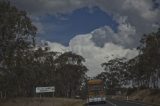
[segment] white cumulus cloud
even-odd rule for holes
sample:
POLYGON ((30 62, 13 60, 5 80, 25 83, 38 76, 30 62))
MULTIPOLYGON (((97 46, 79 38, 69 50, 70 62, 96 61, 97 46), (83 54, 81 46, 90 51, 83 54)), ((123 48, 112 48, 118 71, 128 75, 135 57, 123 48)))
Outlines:
POLYGON ((137 42, 136 37, 136 31, 135 27, 130 25, 130 24, 126 22, 126 18, 124 17, 123 19, 122 16, 119 20, 119 25, 117 29, 117 31, 112 30, 109 26, 107 26, 97 29, 94 31, 92 33, 93 37, 92 35, 92 39, 98 46, 102 46, 105 45, 106 42, 111 42, 115 44, 120 45, 124 47, 131 48, 135 47, 135 43, 137 42))
POLYGON ((92 32, 88 34, 78 35, 76 36, 72 39, 71 40, 69 44, 69 47, 66 47, 56 43, 51 43, 50 41, 49 46, 50 46, 52 50, 56 50, 62 52, 67 51, 71 51, 84 57, 86 60, 85 64, 89 70, 89 72, 87 74, 90 76, 94 76, 98 74, 103 71, 104 71, 102 67, 101 66, 102 63, 108 61, 107 58, 105 57, 109 57, 108 59, 111 59, 117 57, 124 57, 128 59, 130 59, 136 56, 138 53, 136 49, 127 49, 122 46, 111 43, 113 42, 106 43, 103 47, 99 47, 95 45, 95 44, 91 39, 93 35, 91 34, 95 31, 92 32))

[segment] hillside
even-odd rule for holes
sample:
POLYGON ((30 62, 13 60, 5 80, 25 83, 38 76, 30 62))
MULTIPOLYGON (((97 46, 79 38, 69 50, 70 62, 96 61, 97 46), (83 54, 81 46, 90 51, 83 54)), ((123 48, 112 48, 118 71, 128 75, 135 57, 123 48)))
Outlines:
POLYGON ((160 90, 156 90, 155 88, 154 90, 148 89, 144 89, 146 90, 141 90, 133 92, 129 97, 129 99, 134 100, 142 101, 146 103, 159 104, 160 104, 160 90))

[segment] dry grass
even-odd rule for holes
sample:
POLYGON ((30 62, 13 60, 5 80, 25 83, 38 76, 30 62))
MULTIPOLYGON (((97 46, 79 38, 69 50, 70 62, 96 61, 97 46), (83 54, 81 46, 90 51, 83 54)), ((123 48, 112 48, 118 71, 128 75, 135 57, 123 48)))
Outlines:
MULTIPOLYGON (((148 89, 144 89, 146 90, 141 90, 133 92, 129 97, 128 95, 128 98, 129 100, 142 101, 146 103, 153 104, 157 104, 154 106, 160 106, 160 90, 156 90, 152 89, 154 90, 148 89)), ((113 96, 112 99, 122 100, 126 100, 127 98, 127 97, 123 95, 119 95, 117 96, 113 96)))
POLYGON ((7 101, 3 102, 0 103, 0 106, 83 106, 84 102, 81 100, 73 99, 57 98, 40 98, 42 99, 38 98, 17 98, 15 99, 11 99, 7 101))
POLYGON ((153 90, 147 89, 145 90, 141 90, 136 92, 132 94, 130 98, 133 100, 139 100, 144 102, 147 103, 160 104, 160 91, 158 90, 153 90))

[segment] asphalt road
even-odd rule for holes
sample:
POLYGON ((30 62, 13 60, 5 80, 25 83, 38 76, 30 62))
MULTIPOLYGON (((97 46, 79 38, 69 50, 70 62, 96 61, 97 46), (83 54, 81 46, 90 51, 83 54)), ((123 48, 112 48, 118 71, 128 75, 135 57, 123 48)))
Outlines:
POLYGON ((150 106, 152 105, 148 105, 143 103, 134 102, 130 101, 124 101, 110 100, 106 100, 106 104, 102 104, 90 105, 87 106, 150 106))

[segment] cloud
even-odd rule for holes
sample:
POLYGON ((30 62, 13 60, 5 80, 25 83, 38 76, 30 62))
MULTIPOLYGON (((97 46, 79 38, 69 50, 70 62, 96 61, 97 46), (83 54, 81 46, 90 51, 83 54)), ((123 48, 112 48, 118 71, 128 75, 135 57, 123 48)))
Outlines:
POLYGON ((135 47, 135 42, 138 41, 134 39, 136 39, 136 31, 135 27, 130 25, 130 24, 126 22, 126 18, 125 17, 122 19, 120 19, 119 26, 118 25, 117 31, 112 30, 111 27, 107 26, 94 30, 92 33, 93 37, 92 35, 92 39, 95 43, 96 42, 97 45, 102 47, 107 42, 111 42, 118 45, 122 45, 124 47, 131 48, 135 47))
POLYGON ((93 35, 91 31, 91 33, 80 35, 75 36, 73 39, 72 38, 69 44, 69 47, 66 47, 56 43, 51 43, 50 41, 49 45, 51 48, 51 49, 60 51, 61 53, 62 49, 64 51, 71 51, 80 55, 84 57, 86 60, 85 64, 89 70, 88 75, 93 77, 94 76, 98 74, 103 71, 104 71, 102 67, 101 66, 102 63, 108 61, 110 59, 117 57, 127 57, 125 58, 130 59, 136 56, 138 53, 136 49, 127 49, 122 46, 117 45, 110 42, 109 43, 105 43, 104 47, 100 47, 96 46, 94 42, 91 39, 93 35), (108 59, 106 57, 109 57, 108 59), (56 46, 56 50, 55 48, 56 46))
MULTIPOLYGON (((114 17, 114 20, 118 22, 120 25, 118 28, 118 32, 112 32, 112 29, 108 28, 105 28, 105 29, 107 33, 101 34, 98 38, 96 34, 92 39, 97 46, 105 46, 103 45, 107 42, 104 41, 108 41, 107 38, 111 39, 114 43, 119 44, 126 47, 136 47, 141 37, 144 33, 149 33, 156 30, 159 27, 160 23, 159 21, 160 17, 160 8, 158 8, 159 4, 159 0, 11 0, 11 3, 14 4, 20 8, 24 9, 27 11, 32 15, 36 16, 50 14, 56 15, 61 14, 69 14, 73 12, 74 10, 79 9, 85 7, 89 7, 91 11, 91 9, 96 6, 100 8, 101 10, 114 17), (154 8, 156 3, 157 4, 158 4, 156 8, 154 8), (113 40, 115 36, 117 40, 113 40)), ((38 22, 37 26, 42 30, 43 27, 38 22)), ((50 28, 50 26, 47 27, 50 28)))
MULTIPOLYGON (((160 10, 159 8, 153 9, 153 4, 152 0, 109 0, 105 1, 101 0, 98 2, 97 0, 95 4, 97 4, 99 8, 100 8, 107 13, 110 13, 119 24, 122 25, 122 23, 124 23, 123 25, 129 25, 128 28, 131 29, 135 30, 136 33, 134 35, 133 33, 128 35, 129 37, 129 38, 133 38, 133 43, 129 46, 132 47, 136 47, 141 37, 144 33, 149 33, 156 30, 159 26, 160 25, 159 21, 160 17, 160 10)), ((94 40, 97 45, 97 40, 92 39, 94 40)), ((127 39, 123 41, 129 40, 128 39, 128 37, 125 38, 127 39)), ((127 41, 126 43, 126 47, 128 45, 127 41)), ((122 36, 122 40, 123 38, 125 36, 122 36)), ((107 34, 106 36, 108 36, 107 34)))
POLYGON ((19 8, 24 9, 27 11, 32 14, 58 14, 69 13, 79 8, 81 8, 85 6, 88 6, 91 1, 92 0, 10 0, 12 4, 14 4, 19 7, 19 8))
POLYGON ((107 61, 107 58, 105 57, 110 57, 109 59, 117 57, 125 57, 129 59, 132 58, 137 55, 137 51, 135 49, 131 50, 132 49, 126 49, 121 46, 111 43, 107 43, 103 46, 105 47, 97 47, 91 39, 93 35, 92 36, 92 33, 84 35, 79 35, 74 38, 70 41, 70 46, 69 44, 71 51, 72 51, 78 54, 84 56, 82 57, 86 58, 86 65, 89 69, 88 75, 93 76, 94 76, 103 71, 101 64, 106 61, 107 61), (114 55, 114 57, 111 56, 114 55))
POLYGON ((70 50, 69 47, 66 47, 62 45, 59 43, 54 42, 50 42, 48 41, 47 43, 49 46, 51 50, 52 51, 61 52, 62 53, 66 52, 70 50))

